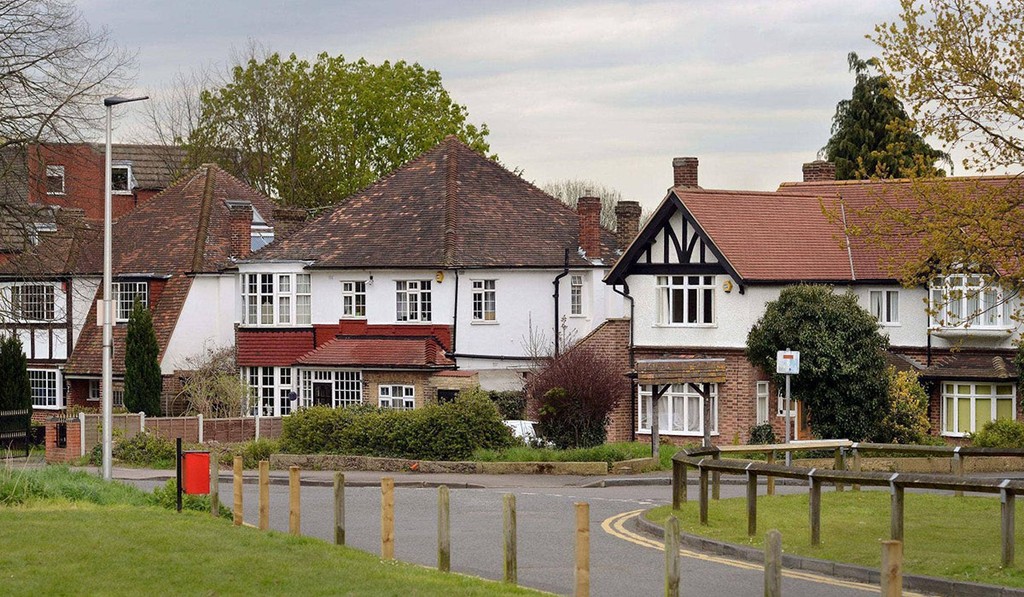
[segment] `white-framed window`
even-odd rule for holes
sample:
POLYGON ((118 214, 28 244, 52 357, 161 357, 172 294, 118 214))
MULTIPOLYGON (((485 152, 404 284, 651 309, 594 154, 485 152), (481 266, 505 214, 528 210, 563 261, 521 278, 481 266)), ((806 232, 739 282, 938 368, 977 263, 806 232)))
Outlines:
POLYGON ((243 318, 243 325, 268 326, 310 325, 311 321, 311 279, 309 274, 292 274, 250 273, 242 275, 242 293, 244 309, 243 318))
POLYGON ((45 169, 46 171, 46 193, 49 195, 65 195, 65 170, 63 165, 47 165, 45 169))
POLYGON ((275 237, 273 228, 264 225, 260 226, 253 224, 250 229, 251 242, 250 243, 250 250, 254 252, 259 250, 273 242, 275 237))
POLYGON ((112 387, 112 404, 113 408, 117 408, 124 409, 124 393, 123 386, 119 388, 117 387, 112 387))
POLYGON ((715 321, 714 296, 715 292, 716 276, 702 275, 688 275, 684 276, 657 276, 657 290, 659 306, 659 323, 667 325, 713 325, 715 321))
POLYGON ((396 320, 400 322, 411 321, 431 321, 431 280, 411 280, 409 281, 396 281, 396 320))
POLYGON ((118 322, 125 322, 129 320, 132 310, 137 299, 143 308, 148 308, 148 284, 145 282, 115 282, 113 285, 113 298, 115 302, 115 320, 118 322))
MULTIPOLYGON (((703 435, 703 397, 688 384, 673 384, 670 389, 663 394, 659 400, 658 420, 659 432, 671 435, 703 435)), ((651 386, 640 386, 638 408, 639 432, 650 432, 650 416, 653 398, 651 386)), ((717 434, 718 404, 718 384, 710 384, 712 434, 717 434)))
POLYGON ((46 409, 57 409, 62 407, 62 396, 59 371, 52 369, 28 369, 28 374, 31 390, 33 408, 46 409))
POLYGON ((132 194, 132 190, 136 185, 132 173, 131 166, 126 164, 111 165, 111 190, 112 194, 123 195, 128 195, 132 194))
POLYGON ((308 407, 318 403, 324 403, 335 408, 358 405, 363 403, 363 383, 361 371, 353 370, 327 369, 299 369, 298 374, 300 381, 300 399, 303 407, 308 407), (321 395, 321 389, 326 389, 326 396, 321 395))
POLYGON ((89 401, 95 402, 101 400, 101 380, 89 380, 89 391, 87 399, 89 401))
POLYGON ((1016 384, 1006 384, 945 381, 942 385, 942 429, 943 435, 961 436, 978 431, 988 422, 997 419, 1008 419, 1012 420, 1016 418, 1016 384))
POLYGON ((756 424, 761 425, 769 422, 769 381, 758 381, 756 384, 756 391, 755 395, 756 405, 756 424))
POLYGON ((366 318, 366 281, 342 281, 342 318, 366 318))
POLYGON ((899 290, 873 290, 869 292, 869 305, 870 311, 880 325, 898 325, 900 321, 899 312, 899 290))
POLYGON ((379 407, 400 410, 410 410, 414 408, 415 404, 415 391, 414 386, 402 385, 379 385, 379 407))
POLYGON ((12 313, 21 320, 50 321, 55 320, 55 297, 54 286, 47 284, 34 284, 30 285, 12 286, 12 313))
POLYGON ((251 398, 249 412, 251 416, 271 417, 276 416, 285 416, 291 413, 294 407, 290 395, 294 390, 292 379, 292 369, 288 367, 242 367, 242 378, 248 382, 251 398))
MULTIPOLYGON (((779 417, 786 417, 785 402, 785 394, 783 389, 779 388, 776 393, 777 403, 776 415, 779 417)), ((794 419, 797 415, 796 401, 791 398, 790 415, 794 419)))
POLYGON ((580 316, 584 315, 583 302, 583 276, 578 274, 574 274, 570 276, 570 316, 580 316))
POLYGON ((930 300, 929 309, 931 326, 940 328, 953 327, 989 328, 1004 329, 1010 326, 1008 303, 1002 289, 993 283, 987 283, 982 276, 964 274, 949 276, 933 280, 930 289, 930 300))
POLYGON ((496 280, 472 280, 472 301, 473 321, 480 322, 492 322, 496 320, 496 280))

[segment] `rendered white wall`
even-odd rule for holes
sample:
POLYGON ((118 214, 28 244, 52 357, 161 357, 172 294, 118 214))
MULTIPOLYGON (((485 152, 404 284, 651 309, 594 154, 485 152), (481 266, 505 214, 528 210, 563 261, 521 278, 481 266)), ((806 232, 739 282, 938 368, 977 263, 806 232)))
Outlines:
POLYGON ((235 298, 235 275, 201 275, 194 278, 177 323, 169 341, 161 365, 162 374, 171 374, 174 370, 185 368, 187 359, 202 352, 207 349, 234 345, 235 298))

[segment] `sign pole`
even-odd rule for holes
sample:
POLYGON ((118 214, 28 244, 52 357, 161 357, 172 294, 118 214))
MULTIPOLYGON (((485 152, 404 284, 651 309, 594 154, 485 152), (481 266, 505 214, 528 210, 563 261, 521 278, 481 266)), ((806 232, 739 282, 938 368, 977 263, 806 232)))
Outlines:
MULTIPOLYGON (((791 376, 799 373, 800 359, 800 355, 799 351, 790 351, 788 348, 777 352, 777 368, 776 373, 785 376, 785 442, 788 446, 793 436, 793 425, 791 391, 791 376)), ((791 451, 786 450, 786 466, 790 466, 792 459, 791 451)))
MULTIPOLYGON (((786 411, 785 416, 785 442, 787 445, 791 442, 792 432, 792 406, 790 388, 791 375, 787 374, 785 376, 785 407, 786 411)), ((792 452, 788 450, 786 452, 786 467, 791 466, 792 452)))

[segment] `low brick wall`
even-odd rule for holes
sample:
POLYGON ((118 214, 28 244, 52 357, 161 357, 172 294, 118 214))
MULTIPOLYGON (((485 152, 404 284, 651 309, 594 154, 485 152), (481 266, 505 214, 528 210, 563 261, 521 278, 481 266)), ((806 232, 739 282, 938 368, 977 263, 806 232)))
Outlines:
POLYGON ((67 431, 66 447, 57 447, 57 425, 59 421, 51 419, 46 422, 45 441, 45 458, 47 463, 66 463, 74 461, 81 457, 81 426, 79 420, 70 420, 65 422, 67 431))
POLYGON ((286 469, 290 466, 298 466, 305 470, 369 471, 396 472, 447 473, 475 474, 544 474, 589 476, 608 474, 608 465, 604 462, 459 462, 429 461, 345 455, 323 454, 302 455, 284 454, 273 454, 270 461, 271 467, 277 470, 286 469))

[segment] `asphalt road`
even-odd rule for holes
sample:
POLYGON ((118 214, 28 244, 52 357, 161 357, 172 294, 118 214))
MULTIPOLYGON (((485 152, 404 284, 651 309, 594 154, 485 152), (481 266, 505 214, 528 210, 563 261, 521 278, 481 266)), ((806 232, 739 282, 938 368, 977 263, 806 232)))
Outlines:
MULTIPOLYGON (((502 495, 515 493, 517 503, 519 584, 563 595, 573 592, 575 503, 583 501, 590 503, 591 527, 591 589, 594 596, 663 595, 664 556, 662 542, 638 533, 629 523, 629 513, 668 503, 670 487, 660 486, 594 488, 563 487, 510 489, 452 489, 451 497, 452 570, 495 580, 502 577, 502 495)), ((398 560, 430 566, 436 566, 436 489, 398 487, 395 491, 395 555, 398 560)), ((682 595, 739 596, 763 594, 763 570, 756 565, 682 550, 682 595)), ((380 554, 380 489, 376 487, 350 487, 346 489, 347 545, 375 554, 380 554)), ((786 596, 805 597, 860 596, 878 594, 878 588, 795 571, 786 573, 782 585, 786 596)), ((302 534, 333 541, 333 490, 329 487, 302 487, 302 534)), ((272 529, 288 531, 288 487, 272 484, 270 522, 272 529)), ((256 485, 244 485, 245 522, 257 521, 256 485)), ((741 496, 742 486, 722 485, 722 497, 741 496)), ((221 498, 231 501, 231 483, 221 483, 221 498)), ((151 481, 132 481, 148 491, 158 483, 151 481)), ((806 491, 803 487, 779 486, 779 492, 806 491)))

